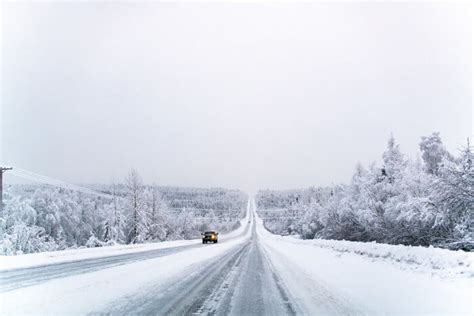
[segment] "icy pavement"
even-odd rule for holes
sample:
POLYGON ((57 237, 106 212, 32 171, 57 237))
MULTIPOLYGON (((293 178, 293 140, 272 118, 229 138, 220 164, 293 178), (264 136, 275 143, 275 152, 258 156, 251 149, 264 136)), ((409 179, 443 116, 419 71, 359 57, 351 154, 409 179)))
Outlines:
MULTIPOLYGON (((376 256, 385 245, 376 245, 378 250, 368 249, 367 244, 313 240, 307 241, 273 235, 264 229, 262 222, 256 215, 253 200, 249 205, 249 211, 240 229, 228 235, 222 235, 219 244, 202 245, 199 240, 189 241, 177 246, 174 242, 144 246, 139 252, 136 248, 104 249, 105 255, 79 253, 61 256, 62 260, 52 257, 50 266, 43 255, 40 266, 22 264, 23 269, 11 269, 0 271, 0 311, 1 315, 30 313, 35 314, 155 314, 282 315, 347 314, 473 314, 473 273, 459 273, 458 264, 472 257, 456 252, 442 252, 397 246, 397 252, 408 253, 422 263, 435 261, 441 264, 416 264, 417 269, 403 269, 405 265, 415 265, 393 257, 376 256), (39 268, 29 278, 24 272, 21 279, 14 279, 17 273, 39 268), (458 269, 456 273, 438 273, 453 268, 458 269), (89 264, 96 262, 98 267, 89 264)), ((466 262, 462 265, 465 272, 469 272, 472 263, 466 262)))

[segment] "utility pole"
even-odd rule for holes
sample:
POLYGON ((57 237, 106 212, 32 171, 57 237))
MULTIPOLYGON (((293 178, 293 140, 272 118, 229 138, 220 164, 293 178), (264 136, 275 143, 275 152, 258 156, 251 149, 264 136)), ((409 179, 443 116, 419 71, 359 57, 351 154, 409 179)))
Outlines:
POLYGON ((0 210, 4 209, 3 208, 3 173, 9 170, 12 170, 12 167, 1 167, 0 165, 0 210))

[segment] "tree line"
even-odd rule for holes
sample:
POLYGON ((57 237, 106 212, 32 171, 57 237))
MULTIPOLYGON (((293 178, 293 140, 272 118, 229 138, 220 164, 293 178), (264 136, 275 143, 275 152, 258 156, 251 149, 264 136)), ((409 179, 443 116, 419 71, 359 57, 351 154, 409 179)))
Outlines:
POLYGON ((127 244, 196 238, 202 230, 213 229, 225 232, 236 228, 239 224, 239 220, 244 214, 247 198, 243 192, 236 190, 159 187, 152 185, 145 185, 136 170, 132 168, 122 184, 97 185, 95 189, 111 197, 89 195, 66 189, 42 185, 10 185, 5 192, 5 204, 0 215, 0 254, 6 255, 58 250, 82 247, 98 247, 117 244, 127 244))
POLYGON ((419 145, 421 158, 413 160, 403 155, 393 136, 388 140, 387 147, 382 156, 382 165, 378 167, 373 163, 367 168, 358 163, 356 167, 350 183, 326 187, 287 191, 260 191, 257 197, 257 205, 268 229, 279 234, 297 234, 306 239, 319 238, 358 241, 373 241, 394 244, 433 246, 455 249, 474 250, 473 220, 474 212, 474 167, 472 146, 468 143, 456 156, 448 152, 443 144, 439 132, 421 138, 419 145))

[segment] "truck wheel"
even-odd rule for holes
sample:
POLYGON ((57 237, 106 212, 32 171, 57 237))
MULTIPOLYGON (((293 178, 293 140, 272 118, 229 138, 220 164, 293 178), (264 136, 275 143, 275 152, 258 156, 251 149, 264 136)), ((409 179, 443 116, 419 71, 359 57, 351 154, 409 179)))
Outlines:
POLYGON ((217 243, 219 241, 215 240, 214 243, 217 243))

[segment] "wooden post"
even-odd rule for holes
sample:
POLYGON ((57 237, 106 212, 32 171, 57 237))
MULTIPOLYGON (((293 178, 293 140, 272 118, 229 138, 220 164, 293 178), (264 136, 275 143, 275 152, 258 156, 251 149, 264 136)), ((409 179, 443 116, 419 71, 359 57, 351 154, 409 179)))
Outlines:
POLYGON ((0 210, 4 209, 3 208, 3 173, 8 170, 12 170, 12 167, 0 167, 0 210))
POLYGON ((1 169, 0 172, 0 211, 4 210, 3 209, 3 169, 1 169))

